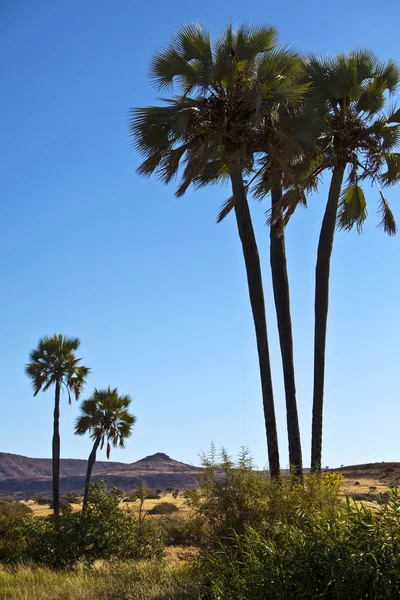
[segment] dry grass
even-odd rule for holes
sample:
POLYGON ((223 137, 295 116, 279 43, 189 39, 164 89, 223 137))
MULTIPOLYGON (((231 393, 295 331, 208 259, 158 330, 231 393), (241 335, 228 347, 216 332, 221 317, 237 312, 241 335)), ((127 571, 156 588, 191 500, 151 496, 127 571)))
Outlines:
POLYGON ((66 572, 57 572, 42 568, 22 567, 15 569, 0 569, 0 599, 6 600, 185 600, 198 598, 190 571, 182 562, 171 566, 165 562, 160 563, 152 562, 126 562, 128 563, 97 561, 90 570, 80 565, 74 571, 66 572))
MULTIPOLYGON (((160 500, 152 499, 145 500, 143 510, 148 511, 161 502, 170 502, 175 504, 179 509, 179 515, 186 515, 190 514, 190 510, 186 505, 184 497, 180 495, 175 499, 172 494, 168 493, 162 495, 160 500)), ((39 505, 34 500, 20 501, 30 507, 36 517, 37 516, 42 517, 49 516, 52 512, 48 505, 39 505)), ((121 507, 133 511, 137 511, 139 506, 138 502, 121 502, 121 507)), ((79 512, 82 508, 82 504, 71 504, 71 507, 74 512, 79 512)), ((154 518, 158 518, 158 515, 148 515, 154 518)))

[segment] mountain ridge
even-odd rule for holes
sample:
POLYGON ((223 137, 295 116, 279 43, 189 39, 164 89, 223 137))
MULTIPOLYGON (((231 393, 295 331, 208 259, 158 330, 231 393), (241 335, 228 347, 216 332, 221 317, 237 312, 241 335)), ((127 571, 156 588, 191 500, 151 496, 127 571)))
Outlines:
MULTIPOLYGON (((104 479, 108 488, 117 487, 124 491, 128 491, 146 483, 150 489, 165 489, 169 487, 183 489, 196 487, 201 468, 174 460, 165 453, 158 452, 131 463, 125 463, 110 461, 99 461, 95 463, 93 471, 93 480, 104 479)), ((52 486, 52 462, 50 458, 33 458, 15 454, 0 452, 0 495, 14 494, 19 497, 43 494, 51 494, 52 486)), ((60 494, 75 492, 82 493, 84 489, 87 461, 83 459, 60 459, 60 494)))

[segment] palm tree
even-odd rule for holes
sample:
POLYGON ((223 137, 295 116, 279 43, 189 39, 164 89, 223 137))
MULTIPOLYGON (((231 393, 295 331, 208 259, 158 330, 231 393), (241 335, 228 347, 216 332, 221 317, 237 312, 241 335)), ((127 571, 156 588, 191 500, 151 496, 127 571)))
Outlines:
POLYGON ((269 134, 262 148, 263 155, 260 161, 262 167, 253 190, 255 197, 260 200, 269 194, 271 198, 271 209, 267 212, 270 229, 270 262, 284 379, 290 466, 293 474, 302 477, 302 453, 296 394, 292 324, 290 306, 290 296, 285 243, 285 227, 290 217, 289 207, 299 202, 306 203, 304 191, 309 185, 309 174, 305 164, 306 155, 315 148, 315 136, 318 129, 318 123, 312 103, 308 100, 305 104, 290 109, 283 107, 272 116, 274 122, 270 123, 269 132, 274 131, 275 135, 269 134))
POLYGON ((308 61, 307 70, 313 89, 313 94, 325 108, 324 121, 318 140, 318 152, 310 163, 314 168, 312 175, 316 178, 324 169, 332 169, 332 174, 327 203, 319 238, 316 268, 314 350, 314 377, 311 466, 313 471, 319 471, 321 466, 326 334, 328 310, 330 264, 334 238, 335 226, 348 230, 356 226, 360 232, 367 214, 365 197, 360 184, 367 179, 376 184, 379 194, 381 225, 386 233, 392 235, 396 233, 396 222, 380 186, 395 185, 400 179, 400 154, 395 152, 400 140, 400 110, 385 111, 388 96, 395 91, 400 79, 399 67, 391 61, 382 65, 370 51, 354 51, 347 55, 340 55, 333 59, 312 58, 308 61), (343 179, 347 177, 346 187, 342 188, 343 179))
POLYGON ((136 417, 127 412, 132 399, 128 395, 119 396, 117 388, 113 389, 109 388, 101 390, 95 389, 91 397, 83 402, 81 406, 82 415, 76 420, 75 433, 78 435, 84 435, 88 430, 94 443, 92 450, 89 456, 88 463, 83 506, 83 510, 86 510, 88 500, 89 486, 98 448, 102 449, 107 440, 107 459, 110 458, 111 445, 115 446, 125 447, 125 440, 131 435, 133 426, 136 421, 136 417))
POLYGON ((296 52, 279 47, 275 30, 267 27, 242 27, 235 31, 231 25, 212 45, 208 33, 197 24, 184 26, 173 38, 169 46, 156 53, 151 64, 152 77, 160 90, 174 87, 179 92, 165 101, 166 105, 132 110, 131 130, 137 149, 145 159, 137 172, 148 176, 155 172, 166 184, 176 176, 180 165, 184 165, 181 181, 176 194, 181 197, 192 182, 197 188, 229 178, 232 188, 232 196, 224 205, 219 216, 220 220, 233 208, 243 251, 257 343, 269 461, 271 476, 279 476, 279 455, 263 288, 259 256, 248 203, 246 178, 253 172, 255 154, 262 138, 267 135, 266 118, 281 105, 295 104, 301 100, 306 88, 298 83, 288 73, 288 66, 300 63, 296 52))
POLYGON ((69 338, 61 333, 50 337, 46 336, 40 339, 37 348, 30 352, 30 361, 25 368, 26 374, 30 377, 34 390, 34 397, 41 391, 46 392, 54 383, 55 387, 55 400, 53 434, 52 451, 53 500, 54 517, 59 517, 59 489, 60 467, 60 437, 59 432, 60 398, 62 387, 67 391, 69 403, 71 403, 71 393, 78 401, 90 369, 79 364, 82 359, 75 356, 81 341, 77 338, 69 338))

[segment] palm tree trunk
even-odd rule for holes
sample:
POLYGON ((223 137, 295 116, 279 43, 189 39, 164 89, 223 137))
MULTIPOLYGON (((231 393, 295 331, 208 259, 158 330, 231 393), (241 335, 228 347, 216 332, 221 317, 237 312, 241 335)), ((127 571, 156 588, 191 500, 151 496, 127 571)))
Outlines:
POLYGON ((278 477, 280 472, 278 442, 271 372, 263 288, 259 255, 243 180, 239 152, 231 156, 229 163, 230 174, 233 194, 235 198, 235 214, 245 262, 249 293, 257 342, 263 401, 264 415, 267 438, 269 465, 271 477, 278 477))
MULTIPOLYGON (((290 466, 296 476, 302 477, 302 454, 296 395, 294 363, 292 327, 290 307, 290 298, 286 256, 284 232, 280 231, 279 223, 271 224, 270 233, 270 260, 275 304, 281 352, 285 390, 289 456, 290 466)), ((281 171, 272 171, 271 176, 271 193, 272 211, 282 198, 281 171)))
POLYGON ((313 472, 319 472, 321 468, 322 456, 323 401, 324 393, 325 359, 327 322, 328 312, 330 264, 336 223, 337 212, 345 168, 342 164, 334 167, 329 191, 328 200, 321 228, 318 247, 316 270, 315 299, 314 361, 314 387, 313 398, 311 468, 313 472))
POLYGON ((57 519, 59 516, 59 489, 60 467, 60 434, 59 436, 60 399, 61 383, 57 379, 55 386, 55 401, 54 416, 53 429, 52 452, 52 464, 53 486, 53 507, 54 515, 57 519))
POLYGON ((88 461, 87 472, 85 484, 85 490, 84 495, 83 506, 82 511, 85 512, 87 507, 89 491, 89 487, 91 479, 92 472, 96 459, 96 455, 101 439, 100 437, 97 437, 94 443, 93 448, 89 456, 88 461))

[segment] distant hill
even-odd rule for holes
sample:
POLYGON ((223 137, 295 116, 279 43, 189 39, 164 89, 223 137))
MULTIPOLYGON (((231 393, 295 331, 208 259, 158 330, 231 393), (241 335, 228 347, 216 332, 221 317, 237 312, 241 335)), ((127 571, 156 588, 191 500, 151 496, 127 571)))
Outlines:
POLYGON ((388 484, 392 482, 399 485, 400 481, 400 462, 379 462, 377 463, 370 463, 355 465, 344 466, 331 470, 335 472, 341 472, 345 478, 364 479, 371 479, 378 480, 384 483, 388 484))
MULTIPOLYGON (((106 461, 96 462, 93 472, 93 480, 104 479, 108 488, 117 487, 124 491, 128 491, 139 486, 144 482, 153 490, 160 489, 164 490, 168 487, 183 489, 196 487, 200 468, 173 460, 167 455, 163 453, 157 453, 130 464, 106 461)), ((37 495, 51 495, 52 489, 52 472, 51 459, 33 458, 7 453, 0 453, 0 495, 14 494, 18 497, 37 495)), ((60 472, 60 494, 66 494, 72 492, 83 493, 87 464, 87 460, 71 459, 61 459, 60 472)))
MULTIPOLYGON (((93 471, 93 480, 104 479, 108 488, 117 487, 124 491, 130 491, 145 482, 151 490, 159 489, 164 490, 169 487, 180 489, 189 489, 197 486, 201 468, 190 465, 174 460, 164 453, 157 453, 130 464, 117 462, 103 461, 96 462, 93 471)), ((14 493, 17 498, 36 495, 52 496, 52 470, 51 459, 41 458, 31 458, 14 454, 0 453, 0 496, 14 493)), ((391 482, 400 484, 400 463, 392 463, 382 462, 339 467, 330 471, 340 472, 348 479, 369 479, 379 481, 387 485, 391 482)), ((61 459, 60 494, 75 492, 83 493, 86 473, 87 461, 76 459, 61 459)))

